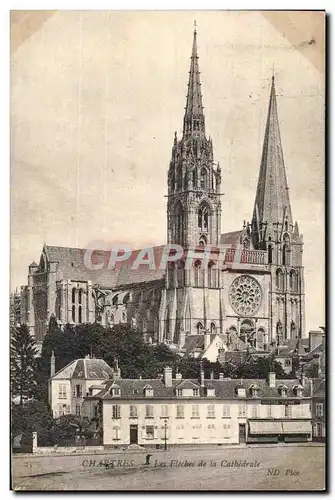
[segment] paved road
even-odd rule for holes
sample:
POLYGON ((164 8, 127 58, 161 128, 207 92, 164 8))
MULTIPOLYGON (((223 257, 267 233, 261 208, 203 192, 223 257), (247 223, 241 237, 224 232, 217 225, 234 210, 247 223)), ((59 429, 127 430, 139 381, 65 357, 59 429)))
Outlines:
POLYGON ((128 452, 98 455, 27 457, 16 456, 13 460, 13 487, 17 490, 131 490, 210 490, 324 490, 325 458, 325 446, 287 446, 259 447, 199 449, 185 450, 180 449, 167 451, 154 450, 148 466, 144 465, 146 452, 128 452), (113 460, 114 467, 107 470, 104 464, 113 460))

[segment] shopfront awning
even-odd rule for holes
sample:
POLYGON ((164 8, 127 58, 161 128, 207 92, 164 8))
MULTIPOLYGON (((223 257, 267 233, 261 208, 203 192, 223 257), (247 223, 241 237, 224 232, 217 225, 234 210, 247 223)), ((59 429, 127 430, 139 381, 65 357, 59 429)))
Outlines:
POLYGON ((289 421, 285 422, 284 420, 283 425, 283 433, 286 434, 311 434, 312 432, 312 426, 310 421, 289 421))
POLYGON ((267 435, 276 434, 274 435, 282 434, 282 422, 280 421, 249 421, 249 434, 255 434, 259 435, 262 434, 267 435))
POLYGON ((293 421, 271 420, 267 421, 255 420, 249 420, 249 435, 266 435, 299 434, 312 434, 312 426, 310 421, 298 420, 300 421, 293 421))

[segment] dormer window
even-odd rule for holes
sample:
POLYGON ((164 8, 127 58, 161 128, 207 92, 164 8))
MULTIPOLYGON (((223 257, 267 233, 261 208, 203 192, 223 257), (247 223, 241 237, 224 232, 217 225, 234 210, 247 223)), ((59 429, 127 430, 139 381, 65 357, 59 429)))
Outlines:
POLYGON ((120 388, 118 387, 112 387, 110 393, 112 397, 119 397, 121 394, 120 388))
POLYGON ((200 392, 199 389, 195 388, 193 390, 193 396, 200 396, 200 392))
POLYGON ((153 392, 153 388, 151 386, 147 386, 145 387, 144 388, 144 393, 145 397, 153 397, 154 393, 153 392))
POLYGON ((237 396, 243 398, 247 397, 246 396, 246 389, 243 387, 238 387, 237 390, 237 396))
POLYGON ((255 385, 251 385, 250 388, 250 393, 251 397, 258 397, 259 393, 259 387, 255 385))
POLYGON ((176 395, 180 397, 181 396, 183 395, 183 390, 181 389, 176 389, 176 395))
POLYGON ((280 396, 285 397, 287 396, 287 387, 283 385, 282 386, 278 386, 280 387, 278 388, 280 396))
POLYGON ((208 387, 206 391, 206 393, 207 397, 215 396, 215 388, 213 387, 208 387))
POLYGON ((296 385, 293 389, 295 394, 297 397, 301 397, 303 393, 303 387, 299 385, 300 386, 296 385))

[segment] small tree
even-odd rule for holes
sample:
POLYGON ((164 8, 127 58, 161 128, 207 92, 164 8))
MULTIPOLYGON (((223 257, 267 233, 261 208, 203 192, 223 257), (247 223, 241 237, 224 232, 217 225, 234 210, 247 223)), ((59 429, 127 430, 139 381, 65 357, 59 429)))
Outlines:
POLYGON ((35 358, 37 351, 34 337, 30 334, 29 327, 25 324, 23 324, 12 330, 11 347, 11 378, 12 396, 19 396, 19 403, 21 408, 22 408, 24 400, 32 396, 35 388, 35 378, 34 374, 35 358))

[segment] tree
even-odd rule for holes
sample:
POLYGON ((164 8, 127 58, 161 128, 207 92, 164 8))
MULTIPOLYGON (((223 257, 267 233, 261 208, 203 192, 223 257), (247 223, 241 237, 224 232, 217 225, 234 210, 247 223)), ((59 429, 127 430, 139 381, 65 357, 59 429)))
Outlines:
POLYGON ((238 366, 232 375, 233 378, 242 378, 251 379, 253 378, 266 379, 270 371, 275 372, 278 379, 284 379, 289 377, 284 371, 281 364, 274 360, 270 357, 261 357, 256 360, 251 359, 245 363, 238 366))
POLYGON ((52 443, 45 438, 53 425, 53 417, 49 405, 43 402, 35 400, 28 401, 22 408, 18 405, 12 405, 11 420, 11 429, 13 438, 22 433, 31 438, 33 432, 37 432, 38 438, 38 444, 44 443, 46 445, 52 443))
POLYGON ((12 396, 19 396, 19 402, 21 409, 25 401, 33 395, 36 383, 34 370, 35 364, 35 357, 37 353, 37 350, 34 337, 30 334, 29 327, 25 324, 23 324, 18 327, 15 327, 12 332, 11 345, 11 376, 12 396))

